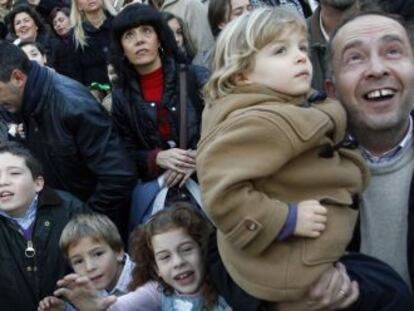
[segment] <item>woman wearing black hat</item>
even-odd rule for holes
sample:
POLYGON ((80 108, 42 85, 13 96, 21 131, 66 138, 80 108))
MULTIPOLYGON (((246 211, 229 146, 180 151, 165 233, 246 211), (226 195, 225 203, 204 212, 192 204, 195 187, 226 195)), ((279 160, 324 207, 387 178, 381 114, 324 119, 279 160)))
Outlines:
POLYGON ((179 81, 180 63, 185 61, 178 49, 173 35, 159 12, 147 5, 133 4, 122 10, 113 20, 112 39, 111 43, 112 59, 116 60, 114 66, 119 80, 113 91, 112 116, 127 150, 137 165, 142 181, 150 181, 162 176, 158 181, 161 189, 164 185, 170 188, 174 186, 183 186, 195 170, 195 150, 199 135, 199 130, 203 103, 200 95, 201 89, 208 76, 208 72, 205 68, 189 65, 184 68, 186 79, 180 79, 188 86, 182 94, 185 99, 180 101, 179 81), (185 141, 179 141, 180 115, 180 106, 186 106, 186 137, 185 141))

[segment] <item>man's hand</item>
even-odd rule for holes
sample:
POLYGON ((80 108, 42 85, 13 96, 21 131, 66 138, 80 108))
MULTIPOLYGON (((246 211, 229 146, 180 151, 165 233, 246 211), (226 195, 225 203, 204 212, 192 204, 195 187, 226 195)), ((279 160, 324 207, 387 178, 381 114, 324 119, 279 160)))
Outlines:
POLYGON ((314 200, 307 200, 299 203, 297 207, 297 221, 294 233, 297 236, 315 238, 319 237, 326 227, 327 215, 327 211, 326 207, 322 206, 318 201, 314 200))
POLYGON ((329 310, 338 310, 347 308, 357 301, 359 297, 359 287, 357 281, 351 281, 346 271, 345 266, 341 263, 337 263, 337 264, 322 274, 321 278, 311 287, 307 298, 310 311, 329 310))

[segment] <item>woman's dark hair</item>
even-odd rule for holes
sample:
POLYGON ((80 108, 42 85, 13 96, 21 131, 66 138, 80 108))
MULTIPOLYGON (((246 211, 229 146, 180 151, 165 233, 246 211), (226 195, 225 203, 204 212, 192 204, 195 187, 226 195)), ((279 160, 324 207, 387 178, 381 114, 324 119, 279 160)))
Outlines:
POLYGON ((172 32, 164 20, 160 12, 150 6, 138 3, 129 5, 122 10, 112 21, 111 44, 111 52, 113 55, 112 59, 116 60, 113 64, 121 85, 129 81, 131 76, 136 74, 133 67, 124 55, 124 51, 121 42, 122 35, 128 30, 143 25, 148 25, 153 27, 160 43, 160 57, 172 57, 179 62, 186 62, 184 57, 179 51, 174 36, 172 32))
POLYGON ((55 7, 50 13, 48 19, 48 21, 52 28, 53 28, 53 21, 59 12, 61 12, 66 16, 69 18, 70 16, 70 9, 67 7, 55 7))
POLYGON ((33 9, 27 5, 20 5, 13 8, 6 17, 6 22, 9 26, 9 31, 14 35, 16 35, 14 27, 14 20, 17 14, 21 13, 25 13, 29 15, 32 18, 38 29, 38 34, 45 32, 47 30, 43 21, 40 15, 33 9))
MULTIPOLYGON (((202 255, 205 261, 207 257, 208 243, 209 237, 212 232, 212 227, 203 215, 188 203, 183 202, 179 202, 153 215, 147 223, 136 228, 132 233, 130 237, 130 253, 134 262, 136 263, 132 273, 132 280, 129 286, 129 290, 133 290, 151 280, 156 281, 161 285, 165 294, 169 295, 174 293, 174 289, 170 286, 157 274, 154 253, 151 240, 154 235, 164 233, 174 229, 184 229, 187 234, 200 246, 202 255)), ((216 291, 209 281, 208 275, 206 275, 203 295, 207 309, 214 305, 217 299, 217 295, 216 291)))
POLYGON ((168 26, 168 22, 174 19, 176 19, 181 28, 183 37, 183 41, 184 51, 186 57, 189 61, 190 63, 195 56, 194 50, 195 50, 190 38, 189 31, 187 26, 183 19, 171 13, 165 11, 161 12, 161 13, 163 17, 167 24, 168 26))
POLYGON ((214 37, 217 37, 221 30, 219 26, 220 26, 221 23, 224 23, 228 20, 228 16, 231 9, 231 5, 230 0, 211 0, 209 1, 208 10, 208 19, 211 30, 214 37))

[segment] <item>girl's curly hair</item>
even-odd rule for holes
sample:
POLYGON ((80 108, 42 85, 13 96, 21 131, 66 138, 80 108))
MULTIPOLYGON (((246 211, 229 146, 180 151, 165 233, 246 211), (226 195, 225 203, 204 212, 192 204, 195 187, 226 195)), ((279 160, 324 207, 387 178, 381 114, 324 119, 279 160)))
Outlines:
MULTIPOLYGON (((203 215, 188 203, 179 202, 153 215, 146 224, 138 226, 132 233, 130 237, 130 253, 133 260, 136 264, 132 273, 132 280, 129 286, 129 290, 133 290, 149 281, 156 281, 161 285, 162 289, 166 295, 170 295, 174 293, 174 289, 169 285, 157 274, 154 253, 151 241, 153 236, 159 234, 175 229, 183 228, 189 236, 191 236, 200 247, 205 263, 207 256, 208 242, 210 234, 213 232, 212 227, 203 215)), ((210 282, 208 276, 205 276, 205 280, 203 289, 204 303, 204 309, 209 310, 217 301, 217 292, 210 282)))

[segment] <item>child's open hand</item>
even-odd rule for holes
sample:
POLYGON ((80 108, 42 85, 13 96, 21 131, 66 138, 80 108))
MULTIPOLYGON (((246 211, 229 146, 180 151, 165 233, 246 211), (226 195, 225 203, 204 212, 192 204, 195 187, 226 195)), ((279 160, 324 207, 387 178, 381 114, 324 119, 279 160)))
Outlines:
POLYGON ((320 236, 323 231, 325 230, 327 218, 327 211, 326 207, 322 206, 318 201, 314 200, 307 200, 299 203, 297 207, 297 221, 295 230, 293 235, 304 237, 316 238, 320 236))
POLYGON ((46 297, 39 302, 38 311, 62 311, 65 309, 64 302, 64 301, 56 297, 52 296, 47 296, 49 297, 46 297))
POLYGON ((80 276, 74 273, 72 273, 59 280, 56 284, 61 287, 55 291, 54 295, 63 297, 71 302, 75 306, 77 310, 82 311, 101 311, 105 310, 116 301, 116 297, 112 295, 105 297, 100 297, 97 291, 92 282, 88 277, 84 276, 80 276))

